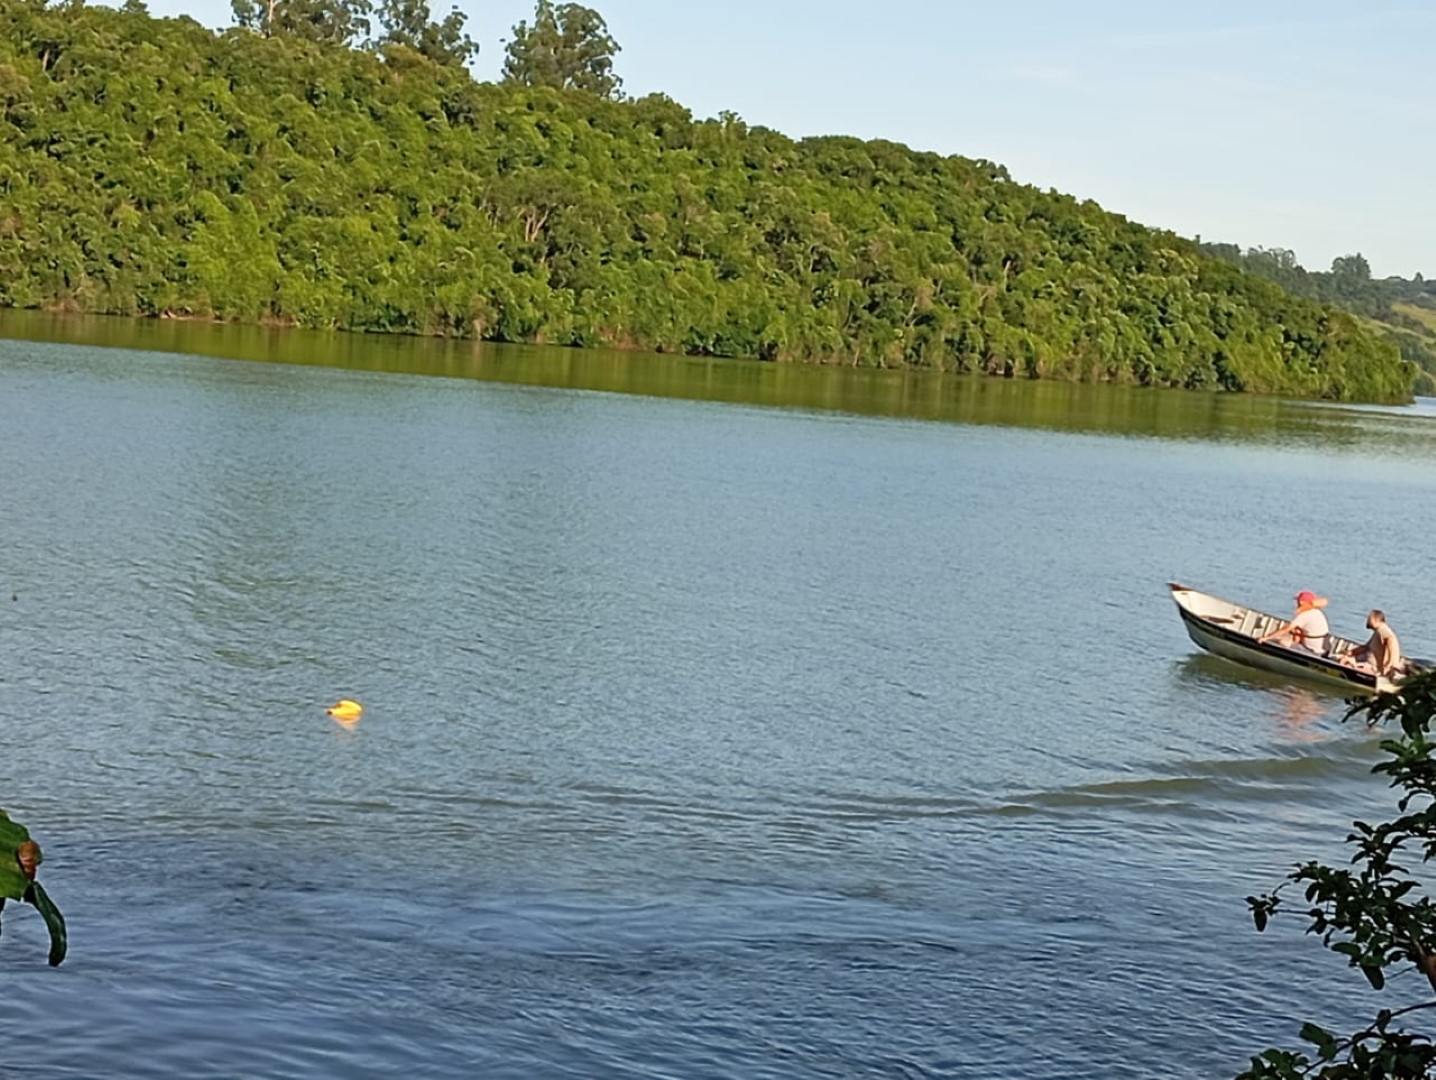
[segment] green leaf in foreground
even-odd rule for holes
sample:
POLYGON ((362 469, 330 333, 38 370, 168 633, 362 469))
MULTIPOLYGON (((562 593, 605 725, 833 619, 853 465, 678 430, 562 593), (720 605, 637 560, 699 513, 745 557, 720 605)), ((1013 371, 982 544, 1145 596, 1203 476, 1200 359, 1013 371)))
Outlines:
POLYGON ((58 966, 65 958, 68 944, 66 924, 61 913, 38 882, 30 882, 24 899, 38 910, 44 921, 50 936, 50 948, 48 956, 49 966, 58 966))
POLYGON ((50 938, 49 964, 57 967, 65 958, 67 951, 67 933, 63 916, 35 877, 43 857, 39 845, 31 839, 25 827, 11 820, 4 811, 0 809, 0 910, 7 899, 21 900, 35 907, 45 922, 50 938))
POLYGON ((32 843, 27 828, 10 820, 4 811, 0 809, 0 897, 19 900, 23 898, 29 880, 22 869, 18 852, 23 844, 32 843))

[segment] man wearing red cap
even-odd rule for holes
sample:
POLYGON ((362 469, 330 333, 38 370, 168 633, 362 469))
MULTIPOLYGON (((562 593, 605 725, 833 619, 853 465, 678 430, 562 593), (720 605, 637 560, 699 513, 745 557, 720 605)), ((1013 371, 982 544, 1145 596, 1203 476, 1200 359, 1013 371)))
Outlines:
POLYGON ((1304 590, 1296 595, 1297 610, 1292 620, 1283 626, 1259 639, 1263 643, 1271 641, 1294 648, 1301 648, 1319 655, 1326 655, 1329 639, 1329 625, 1321 608, 1323 601, 1312 592, 1304 590))

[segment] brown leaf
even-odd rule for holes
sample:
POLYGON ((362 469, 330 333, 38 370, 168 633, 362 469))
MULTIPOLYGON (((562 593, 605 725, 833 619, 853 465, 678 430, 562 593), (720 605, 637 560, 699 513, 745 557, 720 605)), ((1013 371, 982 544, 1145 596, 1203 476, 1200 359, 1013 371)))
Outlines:
POLYGON ((32 840, 26 840, 19 845, 16 852, 17 859, 26 878, 33 881, 36 875, 37 868, 41 860, 39 845, 32 840))

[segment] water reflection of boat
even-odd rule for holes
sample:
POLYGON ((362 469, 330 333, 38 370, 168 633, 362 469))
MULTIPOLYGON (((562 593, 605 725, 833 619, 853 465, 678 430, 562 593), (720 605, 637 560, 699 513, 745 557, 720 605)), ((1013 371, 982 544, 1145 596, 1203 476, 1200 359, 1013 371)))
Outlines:
POLYGON ((1334 684, 1318 683, 1295 684, 1291 679, 1266 670, 1235 663, 1204 651, 1190 652, 1172 663, 1172 672, 1177 679, 1192 687, 1202 689, 1218 689, 1229 688, 1266 693, 1281 696, 1299 685, 1305 692, 1318 694, 1330 706, 1340 706, 1348 694, 1345 689, 1334 684))
POLYGON ((1327 654, 1321 655, 1306 650, 1257 640, 1287 623, 1284 618, 1227 601, 1172 582, 1169 587, 1189 636, 1200 647, 1222 658, 1290 677, 1306 679, 1360 694, 1369 694, 1393 689, 1395 684, 1370 672, 1343 664, 1340 660, 1360 644, 1331 634, 1327 654))
POLYGON ((1320 734, 1312 727, 1326 714, 1326 707, 1323 701, 1304 687, 1289 687, 1280 694, 1281 706, 1280 719, 1287 738, 1309 741, 1319 740, 1320 734))

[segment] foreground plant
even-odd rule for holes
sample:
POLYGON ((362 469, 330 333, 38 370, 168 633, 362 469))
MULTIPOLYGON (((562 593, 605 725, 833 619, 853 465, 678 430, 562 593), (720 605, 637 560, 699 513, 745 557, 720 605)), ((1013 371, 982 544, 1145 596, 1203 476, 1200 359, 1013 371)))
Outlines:
POLYGON ((50 936, 49 964, 56 967, 64 960, 67 949, 67 934, 63 917, 36 878, 37 869, 43 858, 39 845, 31 839, 25 827, 11 820, 4 811, 0 809, 0 912, 8 899, 20 900, 35 907, 43 918, 50 936))
POLYGON ((1295 1080, 1315 1077, 1324 1080, 1374 1080, 1436 1076, 1436 1043, 1426 1032, 1409 1029, 1412 1021, 1436 1008, 1436 906, 1416 873, 1436 852, 1436 744, 1431 741, 1431 724, 1436 712, 1436 672, 1409 680, 1395 692, 1351 705, 1346 718, 1364 714, 1369 725, 1392 721, 1400 725, 1401 736, 1383 740, 1380 747, 1389 757, 1372 768, 1400 792, 1395 819, 1372 825, 1357 820, 1346 840, 1356 848, 1348 868, 1309 862, 1296 868, 1273 893, 1247 898, 1257 930, 1264 930, 1274 915, 1289 913, 1280 894, 1294 883, 1303 888, 1307 907, 1297 913, 1308 921, 1307 933, 1319 935, 1325 947, 1343 956, 1380 992, 1393 974, 1415 974, 1421 989, 1398 1007, 1381 1009, 1366 1028, 1340 1036, 1310 1022, 1301 1027, 1301 1038, 1312 1046, 1316 1055, 1272 1049, 1257 1057, 1238 1080, 1295 1080))

